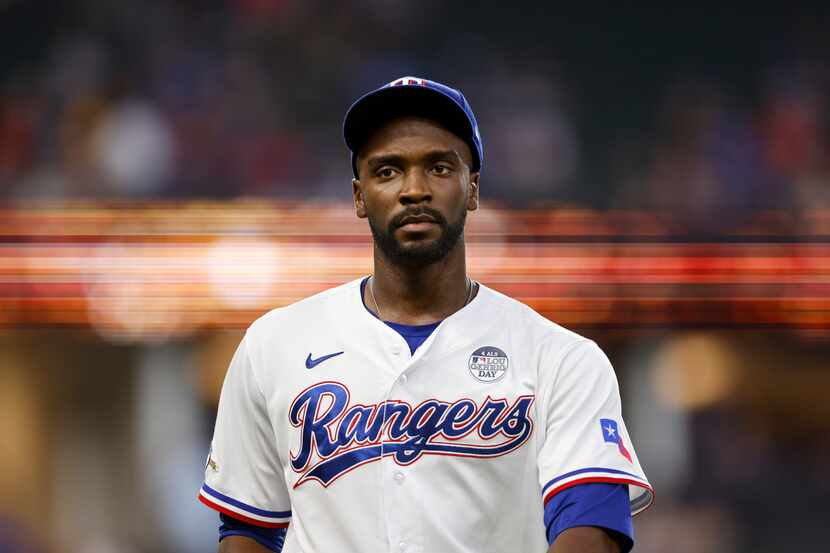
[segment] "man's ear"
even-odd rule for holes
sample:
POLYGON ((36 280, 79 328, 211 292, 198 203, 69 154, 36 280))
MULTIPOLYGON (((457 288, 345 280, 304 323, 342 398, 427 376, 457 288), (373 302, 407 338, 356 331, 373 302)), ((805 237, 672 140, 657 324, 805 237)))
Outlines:
POLYGON ((467 211, 474 211, 478 208, 479 202, 479 186, 480 172, 475 172, 470 174, 470 182, 468 187, 467 206, 467 211))
POLYGON ((357 217, 362 218, 367 218, 366 209, 360 182, 357 178, 352 178, 353 197, 355 209, 357 217))

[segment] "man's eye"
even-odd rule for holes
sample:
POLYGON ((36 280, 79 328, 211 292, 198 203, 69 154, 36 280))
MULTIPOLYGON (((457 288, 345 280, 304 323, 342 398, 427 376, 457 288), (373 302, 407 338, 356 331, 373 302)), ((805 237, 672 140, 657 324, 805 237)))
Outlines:
POLYGON ((435 165, 433 168, 433 172, 440 175, 444 175, 448 174, 451 170, 448 166, 444 165, 435 165))
POLYGON ((382 168, 376 172, 377 176, 381 178, 390 178, 394 175, 394 171, 392 168, 386 167, 387 168, 382 168))

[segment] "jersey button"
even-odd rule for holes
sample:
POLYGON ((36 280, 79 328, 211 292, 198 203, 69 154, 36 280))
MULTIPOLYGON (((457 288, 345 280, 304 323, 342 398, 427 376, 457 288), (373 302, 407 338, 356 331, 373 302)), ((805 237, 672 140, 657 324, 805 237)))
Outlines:
POLYGON ((400 355, 401 351, 401 349, 400 347, 396 345, 397 346, 393 346, 391 350, 393 355, 396 355, 394 356, 400 355))
POLYGON ((402 374, 400 377, 400 379, 401 383, 405 384, 407 382, 408 378, 406 374, 402 374))
POLYGON ((393 476, 394 480, 400 484, 401 483, 405 480, 405 475, 400 471, 396 471, 393 476))
POLYGON ((400 551, 405 551, 407 547, 407 543, 403 541, 402 541, 398 543, 400 551))

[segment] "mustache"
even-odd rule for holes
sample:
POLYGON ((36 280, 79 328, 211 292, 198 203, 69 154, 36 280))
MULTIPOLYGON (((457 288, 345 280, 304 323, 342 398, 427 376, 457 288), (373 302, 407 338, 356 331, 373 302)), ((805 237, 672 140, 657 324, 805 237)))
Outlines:
POLYGON ((422 206, 420 207, 407 209, 394 217, 392 219, 389 224, 390 228, 397 228, 403 226, 403 220, 408 217, 412 217, 426 215, 432 218, 436 223, 442 227, 446 227, 447 224, 446 219, 441 213, 433 208, 426 206, 422 206))

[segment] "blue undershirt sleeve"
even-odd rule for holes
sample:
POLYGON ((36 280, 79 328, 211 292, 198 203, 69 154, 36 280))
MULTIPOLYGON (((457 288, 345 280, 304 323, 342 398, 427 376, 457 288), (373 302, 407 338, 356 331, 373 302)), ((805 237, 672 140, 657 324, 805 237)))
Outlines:
POLYGON ((285 537, 287 532, 287 528, 266 528, 246 523, 224 514, 220 514, 221 524, 219 528, 219 541, 230 536, 244 536, 252 539, 261 545, 276 553, 281 553, 284 545, 285 537))
POLYGON ((629 553, 633 547, 634 535, 629 499, 628 486, 623 484, 603 483, 586 483, 568 488, 558 493, 545 504, 544 519, 549 544, 553 543, 560 533, 569 528, 583 526, 590 526, 602 528, 619 544, 622 553, 629 553))

